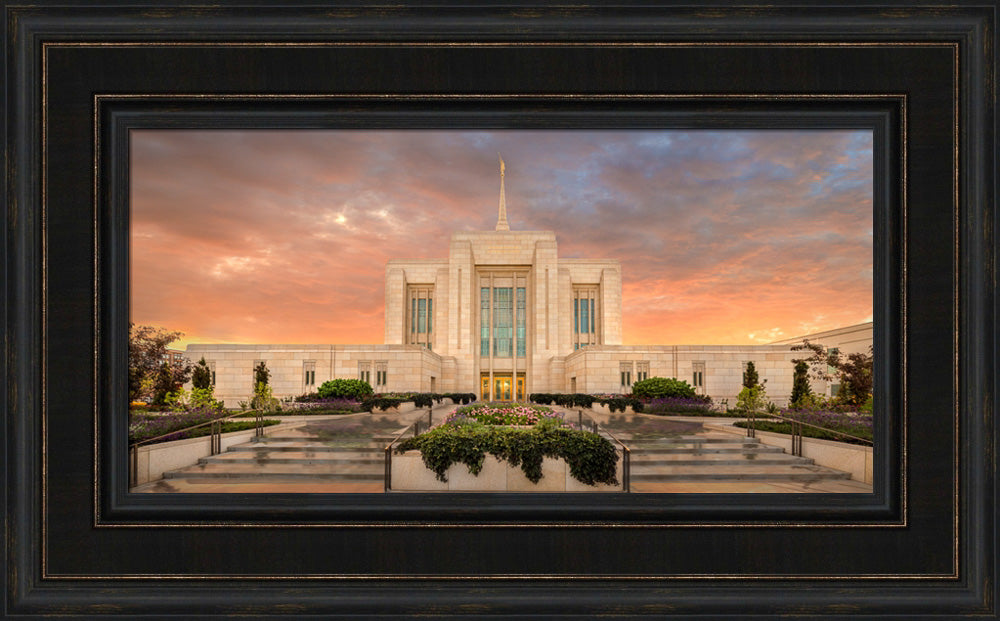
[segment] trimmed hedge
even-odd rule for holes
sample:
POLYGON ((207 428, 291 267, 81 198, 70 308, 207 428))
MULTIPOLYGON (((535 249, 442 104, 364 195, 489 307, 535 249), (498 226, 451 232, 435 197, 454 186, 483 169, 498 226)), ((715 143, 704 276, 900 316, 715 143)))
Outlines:
POLYGON ((556 405, 569 408, 577 407, 590 408, 597 398, 591 395, 579 393, 572 394, 554 393, 534 393, 529 395, 529 401, 544 405, 556 405))
POLYGON ((696 395, 694 388, 685 381, 674 378, 653 377, 635 382, 632 387, 632 394, 636 397, 652 399, 665 398, 694 398, 696 395))
POLYGON ((375 394, 372 388, 366 381, 354 379, 336 379, 326 381, 318 388, 317 393, 320 398, 326 399, 337 398, 350 399, 360 401, 375 394))

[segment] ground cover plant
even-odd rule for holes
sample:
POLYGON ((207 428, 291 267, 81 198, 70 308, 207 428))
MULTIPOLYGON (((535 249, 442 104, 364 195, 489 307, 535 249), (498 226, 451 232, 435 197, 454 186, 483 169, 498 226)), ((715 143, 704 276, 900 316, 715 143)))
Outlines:
POLYGON ((694 396, 696 397, 670 397, 650 399, 644 403, 643 412, 648 414, 665 415, 697 415, 702 416, 716 414, 713 410, 713 403, 710 397, 694 396))
MULTIPOLYGON (((801 428, 803 437, 825 439, 856 444, 868 444, 857 440, 833 433, 827 430, 837 431, 873 442, 872 419, 871 415, 835 411, 786 409, 779 411, 778 415, 822 428, 818 429, 804 424, 801 428)), ((771 431, 777 433, 792 434, 792 423, 774 419, 758 418, 755 421, 755 428, 762 431, 771 431)), ((747 422, 740 421, 733 424, 738 427, 747 428, 747 422)))
POLYGON ((291 403, 285 405, 285 414, 302 415, 341 415, 362 412, 361 403, 354 399, 336 398, 324 398, 315 393, 308 393, 294 398, 291 403))
MULTIPOLYGON (((129 416, 129 444, 166 435, 152 443, 157 443, 211 435, 211 424, 196 429, 185 431, 180 430, 221 418, 226 418, 225 414, 220 415, 217 410, 207 408, 181 412, 131 412, 129 416)), ((227 421, 222 424, 222 433, 256 428, 256 424, 252 421, 227 421)), ((263 420, 264 426, 279 424, 279 420, 263 420)))
POLYGON ((457 408, 443 424, 455 423, 465 420, 471 420, 487 425, 510 425, 529 426, 534 425, 545 419, 551 419, 562 422, 563 414, 545 406, 517 403, 486 403, 471 405, 457 408))
POLYGON ((418 449, 427 468, 435 472, 437 480, 447 482, 446 472, 453 463, 464 463, 473 475, 477 475, 482 469, 486 453, 515 467, 519 465, 527 478, 536 484, 542 477, 542 462, 545 457, 563 459, 569 467, 571 476, 587 485, 596 485, 600 483, 617 484, 616 468, 618 454, 611 442, 597 434, 568 428, 558 418, 546 417, 530 427, 525 428, 483 423, 469 417, 460 417, 400 443, 394 450, 398 453, 418 449))

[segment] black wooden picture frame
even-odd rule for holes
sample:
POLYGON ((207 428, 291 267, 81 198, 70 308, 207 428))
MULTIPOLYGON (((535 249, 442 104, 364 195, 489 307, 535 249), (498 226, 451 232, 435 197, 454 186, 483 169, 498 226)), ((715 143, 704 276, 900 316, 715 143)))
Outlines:
POLYGON ((354 5, 262 2, 213 4, 163 0, 157 3, 4 2, 6 71, 5 370, 5 615, 14 618, 60 615, 82 618, 136 617, 375 618, 587 617, 678 618, 988 617, 997 616, 995 359, 996 1, 945 7, 904 1, 884 7, 779 4, 765 9, 726 2, 698 9, 678 3, 576 6, 354 5), (871 127, 875 140, 875 226, 876 480, 873 494, 617 495, 141 495, 127 493, 124 432, 128 275, 128 131, 137 127, 280 128, 871 127))

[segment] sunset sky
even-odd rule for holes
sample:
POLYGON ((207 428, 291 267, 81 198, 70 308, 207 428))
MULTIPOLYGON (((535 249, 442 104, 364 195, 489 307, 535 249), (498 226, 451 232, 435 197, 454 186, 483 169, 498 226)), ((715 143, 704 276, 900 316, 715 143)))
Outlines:
POLYGON ((755 344, 872 320, 873 309, 872 135, 870 131, 208 131, 144 130, 131 133, 131 320, 186 333, 178 347, 191 343, 383 343, 384 267, 392 258, 447 258, 449 234, 463 230, 494 230, 499 189, 498 151, 505 158, 507 210, 511 230, 555 230, 561 258, 617 258, 623 267, 624 344, 755 344))

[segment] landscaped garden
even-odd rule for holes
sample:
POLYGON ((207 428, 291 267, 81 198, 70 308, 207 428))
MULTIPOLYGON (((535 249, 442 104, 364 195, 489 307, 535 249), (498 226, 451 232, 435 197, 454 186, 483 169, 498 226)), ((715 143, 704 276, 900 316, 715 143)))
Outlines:
MULTIPOLYGON (((130 444, 164 436, 155 443, 206 436, 211 434, 211 425, 206 424, 195 429, 180 431, 186 428, 207 423, 226 416, 225 412, 221 413, 214 409, 195 409, 190 411, 166 412, 129 412, 129 440, 130 444)), ((255 421, 224 421, 222 425, 221 433, 226 433, 254 429, 256 425, 255 421)), ((278 425, 279 420, 265 419, 262 426, 278 425)))
POLYGON ((572 477, 588 485, 617 484, 616 467, 619 457, 613 444, 598 434, 574 429, 562 420, 562 415, 547 407, 535 405, 485 403, 459 408, 441 425, 421 434, 402 441, 394 450, 398 453, 413 450, 419 451, 426 466, 435 473, 438 480, 447 481, 447 471, 452 464, 463 463, 473 475, 479 475, 487 453, 520 468, 531 482, 536 483, 542 478, 542 462, 545 457, 561 459, 567 463, 572 477))
MULTIPOLYGON (((872 418, 871 414, 836 411, 783 409, 778 411, 776 415, 806 423, 801 426, 801 434, 805 437, 825 439, 854 444, 870 444, 873 440, 872 418), (840 432, 854 438, 848 437, 830 431, 840 432), (860 442, 855 438, 860 438, 868 442, 860 442), (808 425, 814 425, 824 429, 818 429, 808 425)), ((765 418, 756 418, 754 425, 756 430, 787 434, 793 433, 792 422, 770 419, 765 418)), ((734 426, 745 428, 749 425, 744 421, 737 421, 734 426)))

